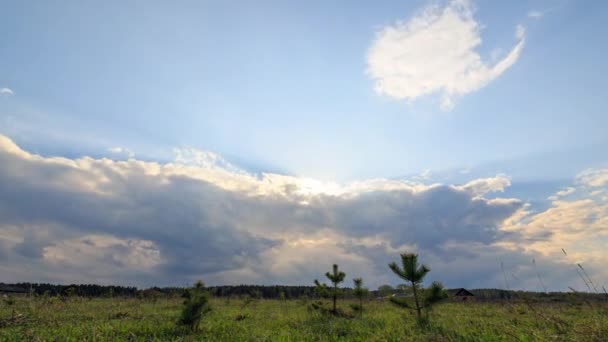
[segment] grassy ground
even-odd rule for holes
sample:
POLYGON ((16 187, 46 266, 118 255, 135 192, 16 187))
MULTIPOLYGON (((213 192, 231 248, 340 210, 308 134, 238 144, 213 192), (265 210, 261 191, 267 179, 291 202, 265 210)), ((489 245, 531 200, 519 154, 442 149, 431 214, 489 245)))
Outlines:
MULTIPOLYGON (((213 310, 203 321, 200 332, 192 333, 175 325, 181 306, 181 299, 160 299, 156 301, 133 299, 87 299, 75 298, 66 300, 18 298, 12 306, 0 301, 0 341, 80 341, 84 340, 99 341, 113 340, 158 341, 340 341, 529 341, 608 341, 608 304, 574 304, 454 303, 439 304, 433 312, 431 326, 420 328, 410 312, 394 307, 390 303, 373 301, 366 304, 363 318, 335 318, 321 315, 308 309, 308 304, 301 301, 260 300, 248 305, 239 300, 212 299, 213 310)), ((342 307, 346 310, 349 304, 343 300, 342 307)))

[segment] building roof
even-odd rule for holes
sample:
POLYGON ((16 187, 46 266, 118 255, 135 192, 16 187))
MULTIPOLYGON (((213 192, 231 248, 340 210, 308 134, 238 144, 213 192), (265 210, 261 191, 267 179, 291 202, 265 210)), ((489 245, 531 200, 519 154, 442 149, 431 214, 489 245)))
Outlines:
POLYGON ((474 294, 467 290, 463 288, 459 288, 454 294, 454 296, 462 297, 463 296, 474 296, 474 294))

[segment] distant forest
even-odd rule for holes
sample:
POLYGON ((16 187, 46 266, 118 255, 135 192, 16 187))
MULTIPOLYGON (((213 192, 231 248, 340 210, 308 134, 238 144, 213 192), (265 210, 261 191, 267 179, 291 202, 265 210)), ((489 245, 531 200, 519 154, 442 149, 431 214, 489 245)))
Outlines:
MULTIPOLYGON (((0 283, 0 295, 3 288, 21 289, 24 293, 37 296, 69 296, 92 297, 126 297, 155 298, 169 296, 181 296, 185 288, 175 287, 154 287, 146 289, 139 289, 135 287, 82 284, 61 285, 41 283, 24 283, 6 284, 0 283)), ((252 285, 237 285, 235 286, 212 286, 207 288, 212 296, 224 298, 229 297, 237 298, 250 297, 268 299, 293 299, 314 298, 318 297, 314 286, 296 286, 274 285, 270 286, 252 285)), ((524 299, 538 301, 608 301, 608 294, 600 293, 601 294, 582 292, 547 292, 517 291, 498 289, 469 289, 474 295, 476 301, 492 301, 524 299)), ((380 298, 404 292, 398 289, 392 289, 387 291, 371 291, 371 299, 380 298)), ((342 288, 342 296, 346 298, 352 297, 352 288, 342 288)), ((447 293, 454 294, 459 289, 450 289, 447 293)))

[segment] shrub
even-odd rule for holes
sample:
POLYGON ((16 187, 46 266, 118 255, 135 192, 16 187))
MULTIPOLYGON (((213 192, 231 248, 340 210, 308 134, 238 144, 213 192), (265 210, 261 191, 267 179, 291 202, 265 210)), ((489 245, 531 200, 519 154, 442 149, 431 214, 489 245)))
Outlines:
POLYGON ((202 317, 211 310, 209 302, 210 294, 205 290, 203 282, 198 281, 193 288, 185 291, 183 296, 184 298, 183 306, 180 318, 178 322, 179 324, 188 326, 193 331, 198 330, 202 317))

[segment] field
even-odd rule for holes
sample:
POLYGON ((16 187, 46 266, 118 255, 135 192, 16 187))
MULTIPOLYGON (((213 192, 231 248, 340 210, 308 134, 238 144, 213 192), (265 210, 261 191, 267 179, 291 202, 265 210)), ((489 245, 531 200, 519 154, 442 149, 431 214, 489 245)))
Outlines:
MULTIPOLYGON (((0 312, 0 341, 80 341, 84 340, 97 341, 113 340, 142 341, 357 341, 407 341, 411 340, 434 341, 608 341, 608 303, 557 303, 531 304, 507 302, 501 303, 459 303, 451 302, 440 304, 433 310, 429 326, 420 327, 411 313, 383 301, 371 300, 365 303, 365 311, 362 318, 339 318, 323 315, 309 309, 309 302, 298 300, 258 300, 248 303, 242 300, 211 299, 213 310, 203 319, 200 330, 195 333, 176 325, 182 303, 180 298, 163 298, 156 300, 129 298, 103 298, 87 299, 75 297, 63 300, 56 298, 18 298, 10 305, 3 300, 0 312)), ((340 302, 342 309, 348 310, 349 301, 340 302)))

